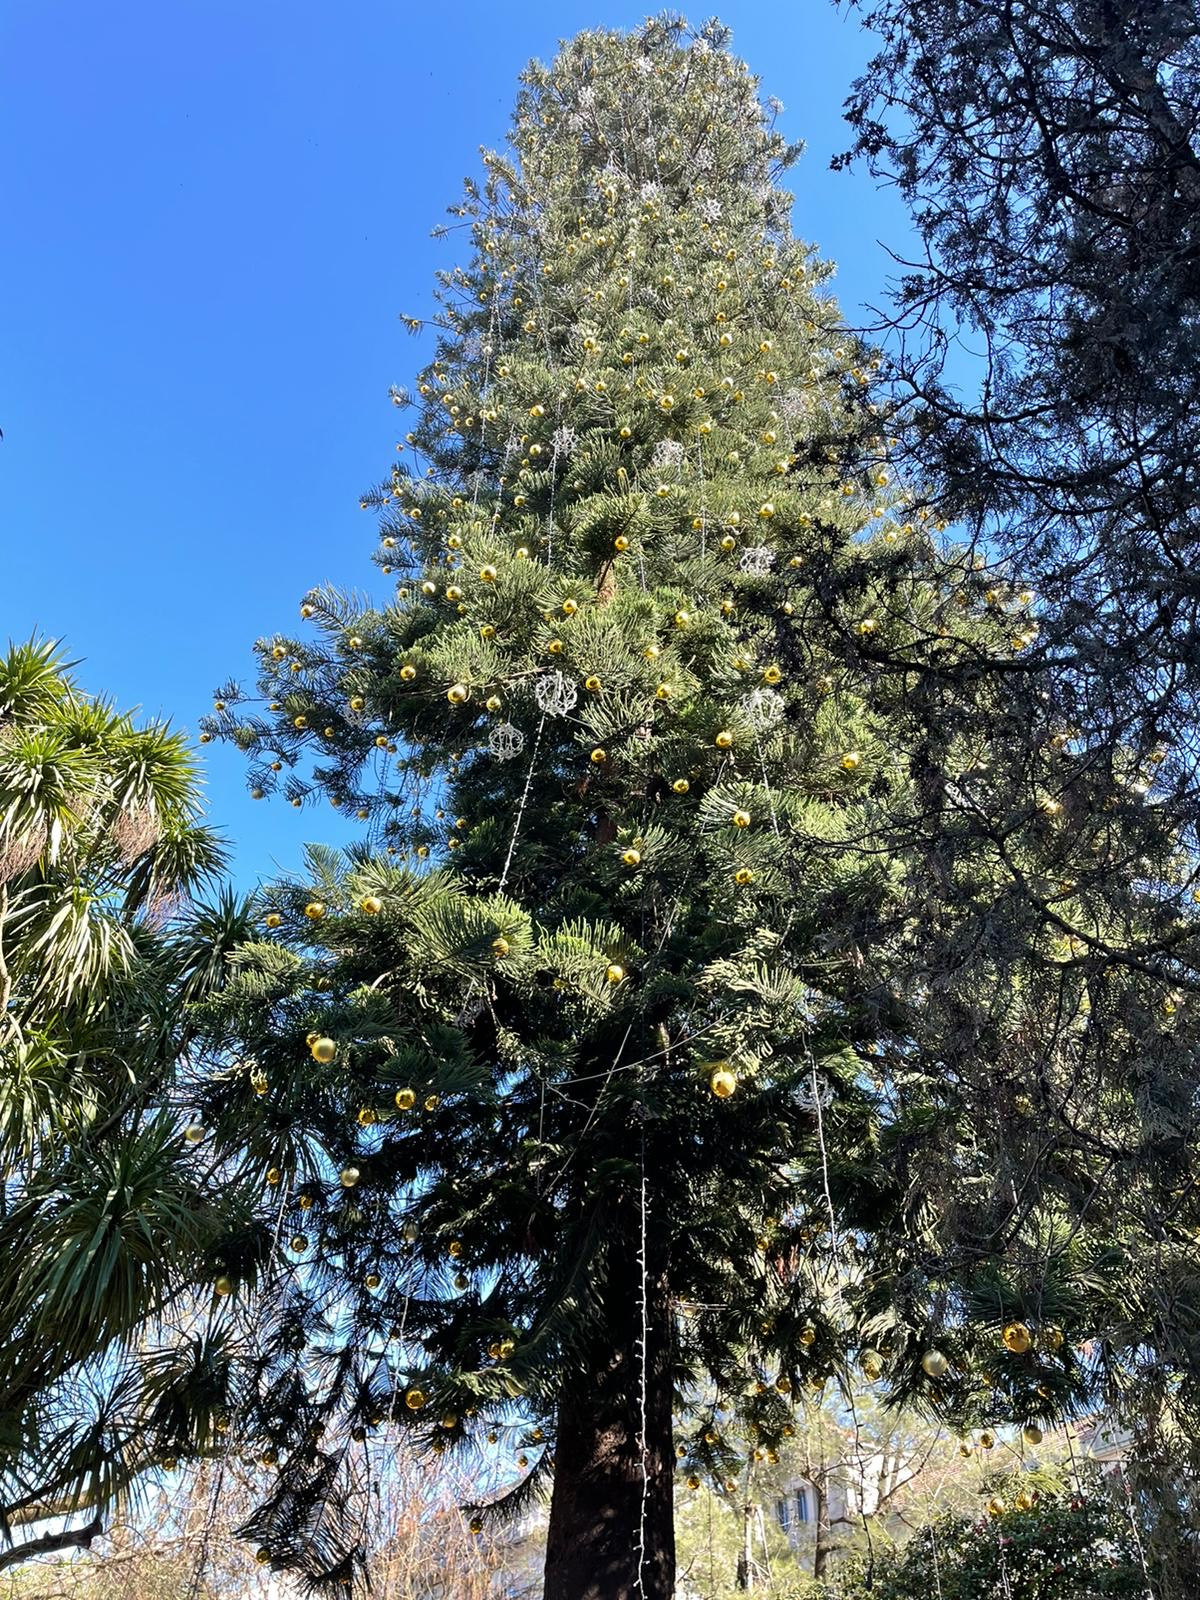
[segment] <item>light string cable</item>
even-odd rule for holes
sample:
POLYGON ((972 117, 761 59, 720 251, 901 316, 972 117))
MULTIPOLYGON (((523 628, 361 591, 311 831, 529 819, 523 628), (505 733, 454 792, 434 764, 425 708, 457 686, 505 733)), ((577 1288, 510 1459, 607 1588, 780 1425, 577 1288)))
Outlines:
POLYGON ((645 1596, 644 1576, 646 1561, 646 1532, 649 1498, 649 1466, 647 1440, 648 1351, 649 1331, 647 1247, 647 1226, 648 1204, 647 1189, 644 1084, 644 1075, 639 1072, 639 1239, 638 1252, 640 1335, 638 1340, 639 1362, 639 1435, 638 1439, 641 1479, 637 1552, 636 1593, 645 1596))
MULTIPOLYGON (((229 1415, 224 1447, 213 1480, 196 1560, 188 1584, 185 1600, 197 1600, 207 1564, 220 1501, 233 1450, 237 1423, 245 1409, 245 1398, 236 1402, 229 1415)), ((249 1336, 256 1338, 262 1320, 266 1290, 270 1287, 279 1258, 279 1244, 284 1216, 290 1198, 285 1189, 280 1198, 261 1288, 255 1294, 248 1329, 249 1336)), ((216 1310, 215 1306, 210 1310, 208 1322, 211 1330, 216 1310)))
POLYGON ((1126 1512, 1146 1587, 1146 1600, 1156 1600, 1155 1592, 1140 1531, 1135 1513, 1132 1492, 1122 1459, 1117 1464, 1125 1500, 1126 1512))

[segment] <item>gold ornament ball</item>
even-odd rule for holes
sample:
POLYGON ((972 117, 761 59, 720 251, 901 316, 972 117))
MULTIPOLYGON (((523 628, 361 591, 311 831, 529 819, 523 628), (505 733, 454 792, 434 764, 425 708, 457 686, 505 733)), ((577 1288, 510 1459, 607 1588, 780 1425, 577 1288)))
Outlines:
POLYGON ((463 1273, 459 1273, 454 1276, 453 1280, 453 1287, 458 1291, 462 1292, 469 1288, 470 1280, 467 1274, 463 1273))
POLYGON ((734 742, 733 734, 727 730, 721 730, 716 735, 714 741, 716 747, 723 750, 730 749, 734 742))
POLYGON ((847 751, 841 758, 841 766, 845 771, 850 772, 857 770, 861 764, 861 755, 855 751, 847 751))
POLYGON ((859 1364, 864 1375, 871 1381, 877 1380, 882 1375, 883 1365, 881 1353, 871 1349, 862 1351, 859 1364))
POLYGON ((396 1091, 394 1098, 394 1103, 399 1110, 405 1111, 413 1109, 416 1103, 416 1092, 411 1088, 405 1087, 396 1091))
POLYGON ((782 678, 782 670, 776 665, 772 664, 763 669, 762 677, 763 681, 770 685, 778 684, 782 678))
POLYGON ((282 922, 282 917, 279 913, 271 912, 266 915, 264 919, 265 926, 269 928, 276 928, 280 926, 282 922))
POLYGON ((187 1126, 184 1131, 184 1136, 186 1141, 193 1144, 201 1142, 204 1139, 206 1130, 203 1125, 196 1123, 192 1123, 187 1126))
POLYGON ((217 1277, 213 1285, 215 1294, 222 1297, 228 1296, 233 1293, 234 1287, 232 1280, 227 1275, 222 1275, 217 1277))
POLYGON ((265 1180, 268 1185, 273 1187, 278 1186, 281 1181, 282 1174, 278 1168, 272 1167, 267 1171, 265 1180))
POLYGON ((468 1524, 468 1528, 471 1533, 477 1535, 482 1533, 484 1525, 481 1519, 477 1517, 472 1517, 468 1524))
POLYGON ((400 677, 403 682, 411 682, 417 675, 417 670, 415 666, 410 663, 403 666, 400 670, 400 677))
POLYGON ((423 1408, 427 1402, 427 1397, 421 1389, 413 1388, 406 1391, 404 1399, 407 1409, 414 1412, 423 1408))
POLYGON ((480 580, 486 583, 494 583, 498 577, 497 569, 491 565, 485 565, 480 570, 479 574, 480 580))
POLYGON ((310 1047, 313 1058, 318 1064, 326 1065, 331 1063, 337 1056, 338 1050, 337 1042, 325 1035, 316 1039, 310 1047))
POLYGON ((1042 1430, 1035 1425, 1029 1424, 1023 1430, 1023 1438, 1026 1443, 1031 1446, 1038 1446, 1042 1441, 1044 1436, 1042 1430))
POLYGON ((591 751, 589 760, 594 764, 599 765, 604 764, 607 759, 607 753, 601 748, 596 748, 591 751))
POLYGON ((510 944, 508 940, 502 936, 496 938, 492 944, 492 951, 499 957, 506 956, 510 950, 510 944))
POLYGON ((358 1167, 350 1165, 341 1170, 339 1177, 341 1186, 348 1189, 356 1186, 360 1179, 361 1173, 358 1167))
POLYGON ((426 1112, 432 1112, 436 1110, 440 1104, 440 1097, 436 1094, 429 1094, 424 1101, 424 1108, 426 1112))
POLYGON ((1064 1335, 1061 1328, 1053 1324, 1046 1324, 1040 1331, 1040 1341, 1043 1346, 1052 1353, 1057 1353, 1062 1348, 1064 1341, 1064 1335))
POLYGON ((1013 1322, 1005 1325, 1002 1331, 1002 1340, 1005 1347, 1010 1353, 1023 1354, 1030 1350, 1033 1340, 1028 1326, 1022 1322, 1013 1322))
POLYGON ((620 984, 624 979, 626 975, 624 967, 617 963, 610 963, 606 969, 606 978, 609 983, 613 985, 620 984))
POLYGON ((318 921, 324 917, 326 909, 323 903, 316 901, 311 901, 305 907, 304 914, 309 920, 318 921))
POLYGON ((737 1087, 737 1080, 736 1076, 727 1063, 717 1063, 711 1071, 709 1078, 709 1086, 712 1093, 719 1099, 726 1099, 733 1095, 737 1087))
POLYGON ((260 1565, 265 1565, 270 1563, 272 1559, 270 1551, 264 1547, 260 1547, 255 1554, 256 1563, 260 1565))
POLYGON ((295 1252, 300 1253, 307 1249, 309 1242, 307 1236, 300 1234, 296 1234, 289 1240, 290 1248, 295 1252))
POLYGON ((738 809, 734 813, 732 819, 733 825, 739 828, 746 828, 750 826, 752 820, 750 815, 747 811, 738 809))
POLYGON ((379 914, 383 908, 383 901, 375 895, 367 895, 360 902, 360 910, 365 914, 373 916, 379 914))
POLYGON ((599 677, 594 675, 589 675, 584 682, 584 687, 590 692, 599 692, 601 688, 601 681, 599 677))
POLYGON ((700 1486, 701 1480, 696 1474, 689 1474, 686 1480, 687 1486, 690 1490, 697 1490, 700 1486))
POLYGON ((380 1285, 381 1279, 378 1273, 370 1272, 365 1275, 363 1282, 366 1288, 372 1290, 377 1289, 380 1285))
POLYGON ((950 1363, 947 1357, 939 1350, 933 1349, 928 1351, 923 1355, 921 1364, 924 1372, 929 1377, 936 1380, 942 1378, 948 1372, 950 1363))
POLYGON ((681 795, 688 793, 690 788, 690 781, 686 778, 678 778, 672 782, 671 786, 674 793, 681 795))
POLYGON ((637 849, 631 848, 624 851, 621 858, 624 864, 629 867, 634 867, 638 865, 641 859, 640 853, 637 849))
POLYGON ((447 692, 447 699, 454 705, 464 704, 469 697, 469 691, 466 685, 456 682, 447 692))
POLYGON ((993 1433, 988 1430, 984 1430, 979 1437, 979 1447, 985 1451, 993 1449, 995 1442, 995 1438, 993 1433))
POLYGON ((739 886, 747 886, 754 881, 754 875, 751 869, 745 867, 737 869, 734 875, 734 882, 739 886))

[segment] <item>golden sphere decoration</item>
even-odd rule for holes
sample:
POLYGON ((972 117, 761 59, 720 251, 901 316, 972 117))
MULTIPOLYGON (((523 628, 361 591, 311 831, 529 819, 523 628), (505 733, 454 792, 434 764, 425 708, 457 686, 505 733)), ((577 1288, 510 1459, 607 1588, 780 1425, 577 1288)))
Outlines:
POLYGON ((1057 1353, 1062 1348, 1064 1341, 1063 1329, 1054 1324, 1046 1324, 1040 1329, 1039 1340, 1043 1347, 1053 1353, 1057 1353))
POLYGON ((681 795, 688 793, 690 788, 690 781, 686 778, 678 778, 672 782, 671 786, 674 793, 681 795))
POLYGON ((1022 1436, 1026 1444, 1033 1446, 1037 1446, 1043 1441, 1044 1435, 1042 1429, 1033 1424, 1029 1424, 1023 1430, 1022 1436))
POLYGON ((871 1381, 875 1381, 881 1376, 883 1368, 882 1357, 878 1351, 871 1349, 866 1349, 861 1354, 859 1361, 860 1368, 866 1378, 871 1381))
POLYGON ((307 1249, 309 1242, 307 1236, 301 1234, 297 1234, 292 1236, 289 1242, 290 1248, 295 1252, 300 1253, 307 1249))
POLYGON ((734 826, 742 829, 747 828, 751 825, 751 815, 747 811, 738 809, 733 813, 732 820, 734 826))
POLYGON ((483 1532, 484 1525, 482 1520, 478 1517, 472 1517, 468 1524, 468 1528, 471 1533, 477 1535, 483 1532))
POLYGON ((641 859, 640 852, 634 848, 629 848, 622 853, 622 860, 625 865, 629 867, 635 867, 640 863, 641 859))
POLYGON ((410 663, 401 667, 399 675, 402 681, 411 682, 417 675, 417 668, 410 663))
POLYGON ((719 1099, 726 1099, 733 1095, 737 1087, 737 1077, 727 1063, 722 1062, 714 1065, 709 1075, 709 1086, 712 1093, 719 1099))
POLYGON ((762 681, 770 685, 774 685, 779 683, 782 678, 782 671, 778 666, 773 664, 767 666, 762 673, 762 681))
POLYGON ((293 726, 299 730, 303 730, 307 728, 308 724, 308 718, 304 715, 297 715, 293 720, 293 726))
POLYGON ((427 1398, 424 1392, 418 1388, 413 1388, 406 1391, 404 1398, 406 1408, 414 1412, 423 1408, 427 1402, 427 1398))
POLYGON ((740 886, 746 886, 750 884, 754 881, 754 875, 751 869, 743 867, 734 872, 734 882, 740 886))
POLYGON ((440 1104, 440 1096, 436 1094, 430 1094, 425 1099, 423 1103, 425 1112, 432 1112, 436 1110, 440 1104))
POLYGON ((281 1181, 281 1173, 278 1168, 272 1167, 266 1173, 265 1180, 268 1185, 273 1187, 278 1186, 281 1181))
POLYGON ((936 1380, 942 1378, 948 1372, 950 1364, 944 1353, 936 1349, 932 1349, 925 1352, 921 1360, 922 1369, 929 1378, 936 1380))
POLYGON ((1005 1347, 1010 1353, 1023 1354, 1030 1350, 1033 1342, 1031 1333, 1027 1325, 1022 1322, 1013 1322, 1005 1325, 1002 1331, 1002 1341, 1005 1347))
POLYGON ((485 623, 481 625, 479 630, 481 638, 485 640, 490 640, 495 637, 496 631, 495 626, 489 623, 485 623))
POLYGON ((215 1294, 222 1297, 228 1296, 233 1293, 234 1286, 231 1280, 228 1276, 222 1275, 216 1279, 213 1286, 215 1294))
POLYGON ((374 1272, 370 1272, 365 1275, 363 1282, 366 1288, 370 1290, 377 1289, 381 1283, 380 1275, 374 1272))
POLYGON ((383 910, 383 901, 376 895, 367 895, 360 902, 360 910, 367 915, 377 915, 383 910))
POLYGON ((492 944, 492 951, 499 957, 506 956, 510 950, 510 944, 508 940, 502 936, 495 938, 492 944))
POLYGON ((725 750, 731 748, 734 742, 734 738, 732 732, 725 730, 721 730, 715 736, 714 743, 717 748, 725 750))
POLYGON ((461 1258, 463 1251, 463 1246, 461 1241, 454 1240, 448 1245, 448 1253, 450 1257, 456 1259, 461 1258))
POLYGON ((265 1565, 270 1563, 272 1559, 271 1552, 265 1547, 260 1547, 255 1554, 256 1563, 260 1565, 265 1565))
POLYGON ((299 1207, 303 1210, 311 1209, 314 1203, 312 1196, 306 1193, 301 1193, 298 1197, 298 1201, 299 1207))
POLYGON ((305 916, 314 922, 320 920, 324 917, 326 908, 323 903, 316 901, 308 903, 305 907, 305 916))
POLYGON ((397 1108, 403 1112, 415 1108, 417 1096, 413 1088, 405 1087, 395 1091, 394 1102, 397 1108))
POLYGON ((848 772, 852 772, 857 770, 861 766, 862 758, 859 752, 855 751, 848 751, 843 754, 841 758, 841 765, 844 770, 848 772))
POLYGON ((348 1189, 355 1187, 359 1182, 361 1175, 359 1167, 349 1165, 342 1169, 339 1175, 339 1181, 342 1187, 348 1189))
POLYGON ((617 963, 610 963, 606 969, 606 978, 609 983, 613 985, 620 984, 624 979, 626 975, 624 967, 617 963))
POLYGON ((988 1430, 984 1430, 979 1437, 979 1445, 981 1449, 987 1451, 992 1449, 995 1444, 995 1438, 993 1433, 988 1430))
POLYGON ((337 1044, 333 1039, 326 1036, 322 1036, 315 1040, 310 1048, 313 1059, 319 1064, 324 1065, 331 1064, 336 1057, 338 1052, 337 1044))
POLYGON ((447 692, 447 698, 451 704, 459 705, 465 703, 469 696, 469 691, 466 685, 456 682, 447 692))
POLYGON ((196 1123, 192 1123, 187 1126, 184 1131, 184 1137, 187 1142, 195 1144, 200 1142, 204 1139, 206 1130, 202 1124, 196 1123))
POLYGON ((495 582, 498 576, 497 569, 491 565, 484 565, 479 572, 479 577, 482 582, 491 584, 495 582))
POLYGON ((579 610, 578 602, 572 598, 568 597, 563 603, 561 608, 564 614, 570 616, 575 614, 579 610))
POLYGON ((600 678, 595 675, 590 675, 585 678, 584 685, 585 689, 591 692, 595 693, 600 691, 602 686, 600 678))
POLYGON ((590 761, 596 765, 601 765, 605 763, 607 759, 607 753, 600 747, 592 750, 590 754, 590 761))

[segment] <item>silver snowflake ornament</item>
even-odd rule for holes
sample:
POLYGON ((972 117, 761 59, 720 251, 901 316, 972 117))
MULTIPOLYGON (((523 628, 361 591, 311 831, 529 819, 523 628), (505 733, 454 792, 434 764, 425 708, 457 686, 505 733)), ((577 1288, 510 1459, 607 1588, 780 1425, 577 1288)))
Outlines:
POLYGON ((744 574, 755 576, 765 576, 769 574, 776 558, 776 552, 769 546, 759 545, 747 547, 742 554, 739 564, 739 570, 744 574))
POLYGON ((778 723, 784 715, 784 700, 777 692, 769 688, 758 688, 743 696, 738 703, 738 708, 747 723, 757 732, 764 731, 778 723))
POLYGON ((679 441, 663 439, 656 444, 651 458, 651 466, 657 469, 668 468, 677 469, 682 465, 685 453, 683 444, 679 441))
POLYGON ((568 425, 562 425, 555 430, 551 438, 553 455, 556 459, 569 454, 576 448, 578 437, 576 430, 568 425))
POLYGON ((794 1093, 795 1104, 803 1112, 814 1114, 819 1108, 824 1110, 830 1105, 834 1097, 833 1085, 821 1074, 813 1073, 808 1081, 798 1085, 794 1093))
POLYGON ((488 746, 490 753, 498 760, 502 761, 515 758, 524 749, 525 735, 511 723, 505 722, 493 729, 489 735, 488 746))
POLYGON ((540 709, 549 715, 558 716, 566 715, 578 702, 578 689, 560 670, 542 675, 537 681, 534 688, 534 695, 540 709))

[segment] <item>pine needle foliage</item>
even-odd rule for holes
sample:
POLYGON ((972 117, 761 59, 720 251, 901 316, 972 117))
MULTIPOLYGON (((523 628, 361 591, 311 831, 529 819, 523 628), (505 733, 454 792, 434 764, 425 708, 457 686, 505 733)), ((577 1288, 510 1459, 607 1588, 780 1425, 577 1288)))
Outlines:
MULTIPOLYGON (((454 212, 464 260, 441 278, 438 348, 419 378, 403 459, 363 501, 380 519, 376 562, 395 590, 377 607, 324 587, 303 596, 304 631, 260 640, 259 701, 227 686, 207 730, 246 749, 252 786, 300 805, 322 796, 364 823, 364 843, 342 856, 314 850, 306 877, 265 891, 263 932, 209 1018, 213 1056, 243 1064, 212 1077, 205 1119, 279 1175, 290 1263, 257 1313, 270 1331, 241 1417, 253 1431, 279 1384, 295 1397, 280 1443, 308 1470, 305 1502, 290 1464, 256 1526, 275 1559, 338 1591, 350 1585, 359 1550, 342 1508, 308 1538, 315 1504, 338 1492, 322 1451, 352 1464, 384 1423, 402 1427, 435 1458, 462 1453, 498 1515, 552 1485, 548 1593, 671 1594, 671 1405, 705 1383, 771 1448, 791 1416, 789 1392, 867 1367, 883 1395, 970 1424, 1056 1417, 1092 1404, 1150 1348, 1191 1393, 1189 1338, 1134 1262, 1139 1249, 1196 1283, 1192 1236, 1161 1218, 1188 1211, 1196 1063, 1181 1020, 1194 959, 1190 856, 1157 786, 1166 759, 1131 721, 1126 746, 1094 756, 1073 735, 1070 666, 1028 661, 1037 605, 1016 574, 981 573, 895 475, 871 379, 877 358, 844 328, 819 257, 791 235, 783 174, 796 155, 722 29, 662 19, 629 34, 585 32, 523 75, 510 138, 454 212)), ((681 1470, 721 1473, 691 1442, 681 1470)))

